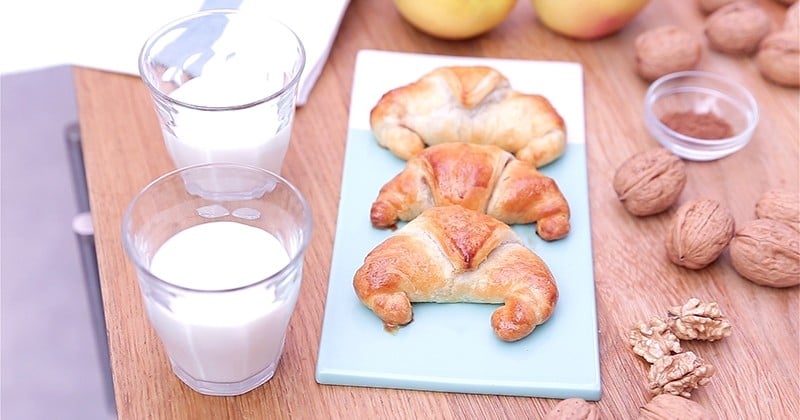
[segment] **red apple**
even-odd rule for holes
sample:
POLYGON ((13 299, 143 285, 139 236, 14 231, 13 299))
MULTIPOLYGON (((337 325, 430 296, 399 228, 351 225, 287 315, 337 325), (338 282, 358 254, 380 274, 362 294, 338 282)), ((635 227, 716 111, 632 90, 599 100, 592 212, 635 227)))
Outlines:
POLYGON ((565 36, 577 39, 588 40, 596 39, 616 32, 629 22, 648 4, 650 0, 531 0, 538 19, 543 25, 556 32, 565 36))

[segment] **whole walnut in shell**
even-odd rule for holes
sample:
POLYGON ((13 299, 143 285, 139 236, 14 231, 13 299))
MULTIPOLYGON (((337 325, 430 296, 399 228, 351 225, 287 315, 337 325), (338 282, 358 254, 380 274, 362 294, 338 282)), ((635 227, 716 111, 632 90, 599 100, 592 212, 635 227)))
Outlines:
POLYGON ((751 54, 757 50, 760 42, 771 30, 771 19, 761 6, 750 1, 740 0, 721 7, 707 17, 705 25, 705 34, 709 42, 710 47, 720 52, 728 54, 751 54))
POLYGON ((684 162, 676 155, 663 147, 656 147, 633 155, 623 162, 616 172, 613 181, 613 187, 619 199, 628 212, 637 216, 646 216, 663 212, 674 204, 685 186, 687 179, 684 162))
POLYGON ((599 420, 599 414, 595 404, 590 403, 580 398, 569 398, 561 401, 542 419, 545 420, 599 420))
POLYGON ((756 63, 759 70, 763 77, 775 83, 790 87, 796 87, 800 86, 800 32, 783 30, 769 35, 761 42, 756 58, 756 63))
POLYGON ((730 256, 733 267, 740 275, 753 282, 760 285, 778 288, 791 287, 800 284, 800 233, 784 223, 769 219, 757 219, 749 222, 739 228, 730 243, 730 256))
POLYGON ((757 202, 755 210, 757 218, 762 219, 770 219, 779 221, 787 224, 796 230, 800 231, 800 193, 782 189, 773 189, 764 193, 757 202))
POLYGON ((673 218, 672 222, 668 231, 666 244, 668 257, 675 264, 692 269, 700 269, 706 267, 717 259, 728 244, 734 234, 734 219, 729 210, 716 201, 708 199, 702 199, 688 202, 680 206, 673 218))
POLYGON ((645 406, 641 407, 637 420, 673 420, 677 419, 688 420, 712 420, 713 417, 702 405, 687 398, 670 394, 659 394, 652 398, 645 406))
POLYGON ((702 52, 701 40, 696 36, 683 29, 673 25, 665 25, 642 33, 635 39, 635 48, 636 70, 640 77, 648 81, 652 81, 669 73, 691 69, 695 67, 700 60, 702 52))

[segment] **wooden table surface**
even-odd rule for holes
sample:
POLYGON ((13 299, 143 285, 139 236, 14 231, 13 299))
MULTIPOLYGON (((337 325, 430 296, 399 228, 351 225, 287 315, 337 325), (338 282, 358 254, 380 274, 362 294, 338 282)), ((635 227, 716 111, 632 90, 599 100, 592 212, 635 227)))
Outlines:
MULTIPOLYGON (((172 374, 165 354, 146 318, 134 270, 123 253, 120 236, 121 216, 126 205, 147 182, 172 169, 146 88, 138 78, 75 67, 82 133, 119 417, 123 419, 403 418, 540 418, 559 401, 547 399, 318 385, 314 376, 336 222, 355 54, 365 48, 438 54, 581 62, 585 69, 586 124, 593 249, 603 388, 602 399, 597 403, 603 418, 633 418, 649 397, 646 378, 647 364, 631 352, 625 337, 630 326, 694 296, 706 301, 717 301, 733 325, 733 335, 717 343, 684 343, 718 369, 710 384, 696 391, 691 397, 722 419, 781 419, 800 412, 800 356, 798 288, 776 289, 758 286, 740 277, 732 268, 727 251, 711 266, 694 272, 669 263, 664 250, 664 233, 675 210, 645 218, 632 217, 622 208, 611 185, 615 170, 629 155, 656 145, 643 125, 642 103, 647 84, 633 73, 633 40, 643 31, 664 24, 677 24, 701 35, 703 18, 691 2, 653 1, 622 33, 592 42, 573 41, 546 30, 537 21, 529 1, 519 0, 511 16, 499 28, 475 40, 452 42, 434 39, 415 31, 399 17, 390 0, 352 0, 329 58, 307 105, 299 109, 283 174, 306 194, 314 211, 314 235, 305 262, 305 277, 297 307, 289 329, 285 353, 272 381, 240 397, 207 397, 188 389, 172 374)), ((697 198, 714 198, 728 205, 738 225, 754 218, 754 205, 762 192, 775 186, 799 191, 799 90, 779 87, 762 80, 751 58, 725 56, 706 49, 699 68, 731 76, 749 88, 760 105, 761 119, 752 142, 738 153, 714 162, 687 162, 688 182, 678 204, 697 198)), ((777 24, 782 21, 785 8, 770 0, 761 1, 777 24)))

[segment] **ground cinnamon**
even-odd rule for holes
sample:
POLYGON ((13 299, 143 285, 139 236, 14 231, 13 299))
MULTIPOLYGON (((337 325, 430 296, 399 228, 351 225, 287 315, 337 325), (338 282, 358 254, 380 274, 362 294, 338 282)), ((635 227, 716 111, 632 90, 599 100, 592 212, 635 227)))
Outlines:
POLYGON ((726 120, 711 112, 702 113, 698 113, 691 111, 682 111, 678 112, 670 112, 661 117, 661 122, 673 130, 690 137, 705 139, 721 139, 730 137, 734 134, 731 125, 726 120))

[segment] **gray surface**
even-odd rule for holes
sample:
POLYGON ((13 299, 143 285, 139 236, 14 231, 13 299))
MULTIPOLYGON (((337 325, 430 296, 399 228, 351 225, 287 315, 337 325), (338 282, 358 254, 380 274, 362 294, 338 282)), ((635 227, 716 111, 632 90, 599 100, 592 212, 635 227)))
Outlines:
POLYGON ((67 66, 0 77, 0 182, 0 371, 0 416, 3 420, 72 419, 116 419, 110 400, 97 339, 93 330, 93 321, 76 237, 71 228, 72 219, 78 211, 64 134, 65 127, 78 119, 71 71, 67 66))

